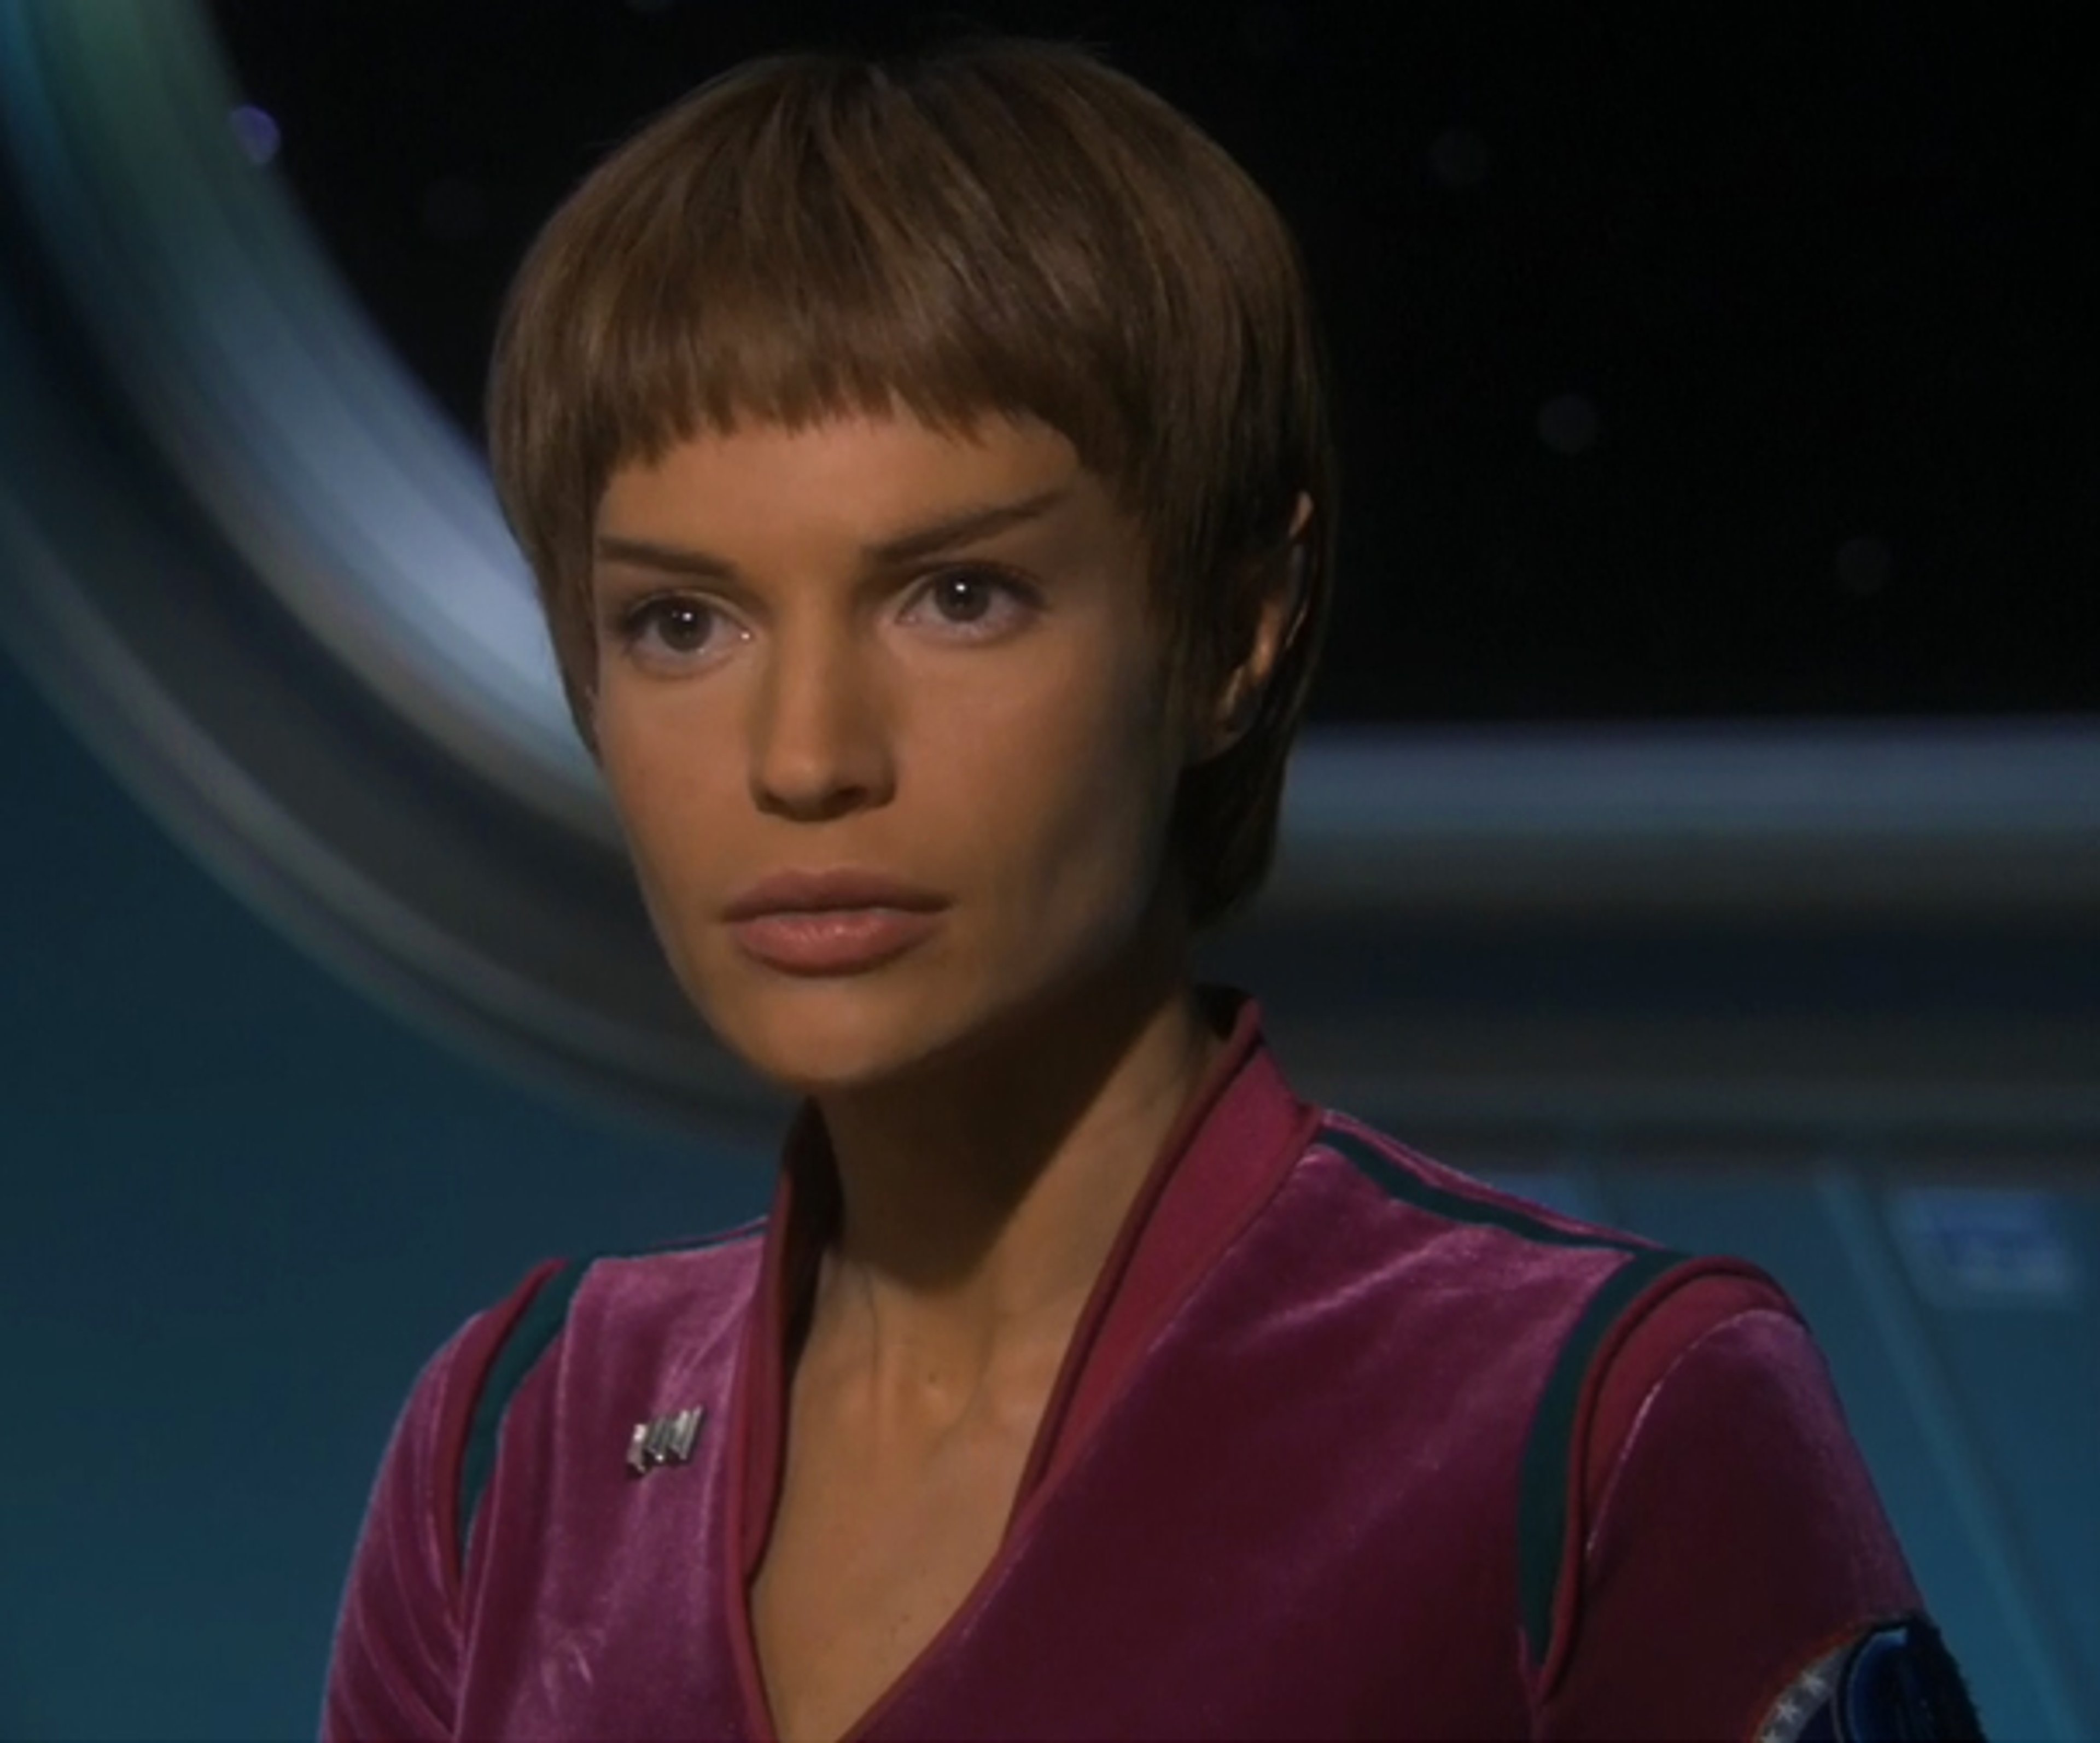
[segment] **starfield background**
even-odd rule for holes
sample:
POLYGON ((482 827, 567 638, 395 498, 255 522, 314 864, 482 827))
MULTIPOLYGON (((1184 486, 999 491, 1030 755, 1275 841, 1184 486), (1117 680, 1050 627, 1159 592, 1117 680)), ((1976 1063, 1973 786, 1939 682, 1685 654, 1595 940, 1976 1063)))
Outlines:
POLYGON ((1302 239, 1329 335, 1344 470, 1339 616, 1316 707, 1322 719, 1420 720, 2036 713, 2100 707, 2100 355, 2092 174, 2100 149, 2090 60, 2071 51, 2072 17, 1869 6, 1779 15, 1758 10, 1258 4, 1201 7, 542 3, 501 8, 219 2, 212 8, 248 93, 283 129, 280 162, 358 293, 463 427, 475 428, 492 311, 532 232, 605 148, 700 78, 752 55, 803 46, 906 51, 980 26, 1083 41, 1185 108, 1257 177, 1302 239))

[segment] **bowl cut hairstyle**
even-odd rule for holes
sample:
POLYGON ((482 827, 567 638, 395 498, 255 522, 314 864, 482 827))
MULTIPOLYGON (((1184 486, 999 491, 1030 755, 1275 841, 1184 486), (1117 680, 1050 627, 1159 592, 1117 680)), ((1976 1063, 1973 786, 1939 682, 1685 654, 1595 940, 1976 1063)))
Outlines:
POLYGON ((748 63, 695 89, 604 160, 545 224, 516 275, 499 323, 486 414, 496 492, 535 576, 571 716, 593 757, 597 646, 591 595, 595 518, 612 473, 746 418, 798 429, 835 416, 909 412, 934 429, 966 435, 989 414, 1037 419, 1062 434, 1143 531, 1170 702, 1199 734, 1252 640, 1256 604, 1280 576, 1298 582, 1286 650, 1227 744, 1184 771, 1169 841, 1193 926, 1214 925, 1258 890, 1273 860, 1288 748, 1304 712, 1329 607, 1337 487, 1321 344, 1298 246, 1271 202, 1223 150, 1163 99, 1078 46, 995 38, 892 60, 802 53, 748 63), (1294 541, 1291 519, 1301 492, 1314 505, 1312 523, 1294 541))

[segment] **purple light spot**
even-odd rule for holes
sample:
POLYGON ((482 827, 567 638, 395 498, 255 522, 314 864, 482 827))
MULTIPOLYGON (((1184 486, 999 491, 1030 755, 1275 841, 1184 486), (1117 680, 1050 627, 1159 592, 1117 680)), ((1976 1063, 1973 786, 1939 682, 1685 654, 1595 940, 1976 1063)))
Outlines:
POLYGON ((244 104, 229 111, 228 121, 238 147, 250 162, 259 166, 270 163, 277 154, 281 141, 280 131, 274 118, 261 108, 244 104))

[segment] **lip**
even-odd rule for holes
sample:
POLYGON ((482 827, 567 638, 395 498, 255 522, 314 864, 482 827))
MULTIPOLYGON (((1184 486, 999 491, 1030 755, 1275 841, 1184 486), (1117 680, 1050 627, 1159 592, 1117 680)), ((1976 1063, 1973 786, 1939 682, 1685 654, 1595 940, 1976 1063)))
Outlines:
POLYGON ((824 870, 792 870, 770 875, 739 893, 722 911, 732 936, 743 952, 770 967, 790 974, 812 976, 845 974, 870 970, 905 953, 938 930, 946 898, 885 874, 858 867, 824 870))
POLYGON ((836 910, 892 909, 912 913, 933 913, 949 905, 945 897, 881 873, 858 868, 840 868, 822 871, 792 870, 771 874, 740 892, 723 910, 723 918, 733 923, 773 915, 836 910))
POLYGON ((771 911, 730 923, 730 930, 740 950, 775 970, 799 976, 834 976, 868 971, 900 956, 932 934, 942 924, 938 912, 879 907, 771 911))

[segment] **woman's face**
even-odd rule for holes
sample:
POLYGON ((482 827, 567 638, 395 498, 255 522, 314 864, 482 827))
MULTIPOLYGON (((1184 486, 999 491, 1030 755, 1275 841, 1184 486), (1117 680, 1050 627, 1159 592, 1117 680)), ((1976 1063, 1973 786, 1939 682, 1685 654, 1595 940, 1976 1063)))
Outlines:
POLYGON ((954 1053, 1127 960, 1177 920, 1162 877, 1171 807, 1185 752, 1163 695, 1162 646, 1148 611, 1144 538, 1064 437, 1040 424, 987 419, 966 439, 900 417, 840 418, 796 432, 760 423, 699 437, 613 476, 599 510, 594 579, 599 752, 655 927, 682 985, 723 1042, 772 1079, 807 1094, 868 1086, 954 1053), (849 872, 909 887, 904 891, 765 885, 784 875, 849 872))

